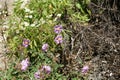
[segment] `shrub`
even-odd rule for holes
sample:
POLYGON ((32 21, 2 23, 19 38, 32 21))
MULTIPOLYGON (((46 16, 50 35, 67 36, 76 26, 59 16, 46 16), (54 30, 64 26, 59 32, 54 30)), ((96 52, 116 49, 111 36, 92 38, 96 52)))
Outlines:
MULTIPOLYGON (((61 62, 61 56, 64 57, 64 55, 62 55, 64 47, 64 41, 66 40, 64 37, 68 36, 69 38, 68 34, 65 33, 70 31, 64 29, 64 26, 66 26, 63 19, 66 11, 67 10, 69 17, 69 19, 71 22, 73 17, 73 20, 80 20, 80 22, 85 22, 89 20, 87 15, 85 11, 84 13, 85 6, 82 8, 81 4, 82 5, 86 5, 83 1, 82 4, 77 1, 78 2, 75 2, 75 6, 77 10, 80 10, 80 14, 78 11, 74 11, 73 6, 74 8, 73 2, 75 1, 64 0, 33 0, 27 1, 29 0, 21 1, 22 0, 15 2, 15 6, 14 13, 11 17, 9 21, 9 24, 10 28, 6 31, 7 39, 8 43, 9 55, 13 55, 17 56, 13 58, 18 59, 16 58, 20 59, 16 62, 13 62, 14 64, 15 65, 11 64, 9 68, 10 71, 6 72, 6 73, 10 74, 9 80, 10 79, 33 79, 36 77, 37 78, 44 77, 44 79, 53 80, 66 80, 70 75, 65 76, 61 72, 62 67, 64 67, 64 63, 61 62), (46 69, 45 67, 43 70, 43 66, 49 66, 50 72, 51 73, 46 75, 46 73, 44 72, 46 69), (26 61, 24 60, 30 60, 28 61, 24 62, 26 61), (10 77, 13 76, 12 78, 10 77)), ((72 75, 75 73, 76 76, 76 72, 69 74, 72 75)), ((81 74, 79 73, 78 73, 77 76, 81 74)), ((75 78, 72 80, 76 80, 75 78)))

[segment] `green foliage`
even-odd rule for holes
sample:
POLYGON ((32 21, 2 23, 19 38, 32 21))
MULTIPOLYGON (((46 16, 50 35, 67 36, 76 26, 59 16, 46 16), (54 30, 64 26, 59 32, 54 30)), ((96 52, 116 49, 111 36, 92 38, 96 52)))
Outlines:
MULTIPOLYGON (((87 6, 90 2, 90 0, 78 0, 74 1, 74 11, 75 12, 71 13, 71 21, 76 22, 83 22, 81 23, 85 22, 84 23, 89 21, 89 18, 88 18, 90 14, 90 10, 87 9, 87 6), (88 15, 88 13, 89 13, 89 14, 88 15)), ((70 11, 69 10, 69 12, 70 12, 70 11)))
MULTIPOLYGON (((89 21, 88 14, 85 12, 87 3, 88 0, 82 0, 82 2, 78 2, 78 1, 73 4, 75 2, 71 0, 31 0, 26 4, 20 0, 15 3, 15 6, 14 13, 12 16, 9 21, 9 25, 10 27, 6 32, 8 43, 10 54, 11 55, 15 55, 17 58, 14 58, 17 60, 18 57, 19 60, 15 62, 10 64, 8 71, 7 71, 4 73, 5 77, 0 79, 6 79, 10 80, 14 79, 15 80, 23 80, 27 79, 30 80, 34 80, 34 73, 38 70, 40 66, 45 65, 49 65, 52 67, 52 71, 50 75, 45 79, 52 80, 67 80, 68 77, 59 72, 59 67, 60 69, 63 65, 54 60, 54 58, 56 58, 57 53, 60 54, 62 54, 57 51, 61 51, 62 53, 62 49, 65 47, 62 45, 57 45, 54 41, 54 39, 56 35, 54 32, 54 26, 58 24, 66 25, 61 21, 61 15, 62 17, 65 13, 65 9, 67 10, 68 14, 69 15, 70 15, 69 19, 72 21, 76 21, 85 22, 89 21), (22 70, 17 69, 16 66, 22 60, 27 57, 30 58, 30 65, 27 71, 23 72, 20 71, 22 70), (42 51, 41 48, 44 43, 48 43, 49 47, 49 50, 46 52, 42 51), (29 39, 30 41, 30 43, 28 47, 24 47, 22 44, 24 39, 29 39), (77 11, 74 10, 73 7, 77 7, 76 8, 77 11)), ((70 37, 66 34, 64 30, 63 29, 62 35, 66 38, 70 37)), ((78 80, 77 78, 73 78, 72 80, 78 80)))

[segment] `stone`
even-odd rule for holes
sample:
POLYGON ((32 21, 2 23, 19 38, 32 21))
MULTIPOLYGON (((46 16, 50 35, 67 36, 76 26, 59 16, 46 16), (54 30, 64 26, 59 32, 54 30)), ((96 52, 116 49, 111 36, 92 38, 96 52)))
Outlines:
POLYGON ((14 5, 13 7, 14 0, 0 0, 0 11, 5 10, 7 10, 9 16, 10 15, 13 13, 14 5))

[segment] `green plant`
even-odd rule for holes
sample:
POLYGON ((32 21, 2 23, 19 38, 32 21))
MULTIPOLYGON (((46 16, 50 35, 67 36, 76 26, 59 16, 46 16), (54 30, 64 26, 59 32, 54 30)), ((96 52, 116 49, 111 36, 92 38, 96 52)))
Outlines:
MULTIPOLYGON (((34 80, 34 73, 42 67, 40 66, 47 65, 51 66, 52 70, 51 74, 49 76, 45 77, 45 79, 52 80, 65 80, 69 79, 69 75, 71 76, 75 74, 75 75, 79 76, 81 74, 76 74, 76 72, 72 72, 66 76, 64 74, 60 73, 60 68, 64 67, 64 65, 60 63, 60 55, 61 55, 64 48, 64 46, 62 42, 64 39, 64 37, 68 39, 69 36, 66 33, 67 29, 66 31, 63 30, 56 34, 54 31, 54 26, 59 25, 66 26, 64 22, 63 24, 61 17, 65 15, 65 8, 68 12, 68 15, 70 15, 69 19, 75 21, 79 20, 81 22, 85 22, 89 20, 88 17, 88 16, 84 11, 85 7, 85 3, 84 2, 80 3, 75 2, 75 6, 80 12, 72 10, 73 5, 74 7, 73 1, 69 0, 31 0, 26 4, 20 0, 15 3, 15 6, 14 13, 11 17, 8 24, 10 27, 6 32, 9 49, 9 53, 11 56, 15 55, 16 57, 15 59, 17 60, 17 58, 20 60, 16 61, 13 66, 13 63, 10 65, 8 71, 5 72, 5 75, 8 74, 10 75, 3 78, 8 79, 18 79, 16 80, 23 79, 23 80, 26 79, 34 80), (28 68, 25 72, 23 72, 20 70, 21 66, 20 67, 16 65, 21 65, 20 63, 24 58, 29 58, 30 64, 28 68), (45 51, 42 50, 42 46, 45 44, 47 44, 49 45, 49 49, 45 51), (60 38, 61 40, 62 41, 57 43, 54 39, 56 39, 56 35, 59 42, 60 38), (82 6, 83 4, 83 8, 82 6)), ((76 80, 76 78, 73 78, 73 80, 76 80)))

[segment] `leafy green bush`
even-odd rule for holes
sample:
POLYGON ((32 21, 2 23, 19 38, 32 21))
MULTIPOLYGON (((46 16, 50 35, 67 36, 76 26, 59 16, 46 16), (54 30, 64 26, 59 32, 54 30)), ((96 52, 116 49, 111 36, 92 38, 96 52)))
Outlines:
MULTIPOLYGON (((34 80, 34 75, 36 71, 41 70, 41 67, 45 65, 50 66, 51 68, 51 74, 47 76, 44 77, 44 79, 53 80, 67 80, 68 76, 65 76, 61 73, 60 72, 59 68, 63 67, 63 65, 58 60, 63 48, 64 48, 63 43, 64 45, 64 38, 67 34, 66 33, 67 30, 64 30, 64 28, 61 32, 57 33, 55 32, 55 28, 59 30, 61 30, 57 28, 60 26, 64 27, 66 25, 61 21, 61 17, 65 15, 65 12, 63 11, 67 10, 68 11, 68 15, 70 15, 70 20, 78 20, 81 22, 85 22, 89 20, 88 17, 88 15, 84 12, 85 6, 86 5, 83 1, 82 4, 78 2, 75 2, 75 7, 81 12, 75 11, 74 12, 73 6, 74 8, 73 2, 75 1, 67 0, 30 0, 30 2, 26 0, 27 2, 19 0, 15 4, 14 14, 11 17, 9 23, 10 28, 8 29, 6 33, 8 42, 9 50, 9 55, 14 55, 16 56, 15 59, 19 58, 18 59, 16 62, 14 62, 10 65, 8 71, 4 73, 10 75, 8 76, 3 77, 6 79, 15 79, 20 80, 18 79, 26 80, 26 79, 30 80, 34 80), (26 59, 25 58, 29 59, 26 65, 27 70, 26 71, 22 71, 21 69, 22 65, 22 61, 26 59), (45 46, 49 46, 48 48, 44 48, 48 50, 46 50, 42 49, 44 44, 48 44, 45 46), (59 42, 56 41, 56 39, 59 40, 59 42)), ((74 78, 71 80, 79 80, 75 78, 74 78)), ((43 74, 41 75, 45 75, 47 74, 43 74)))

